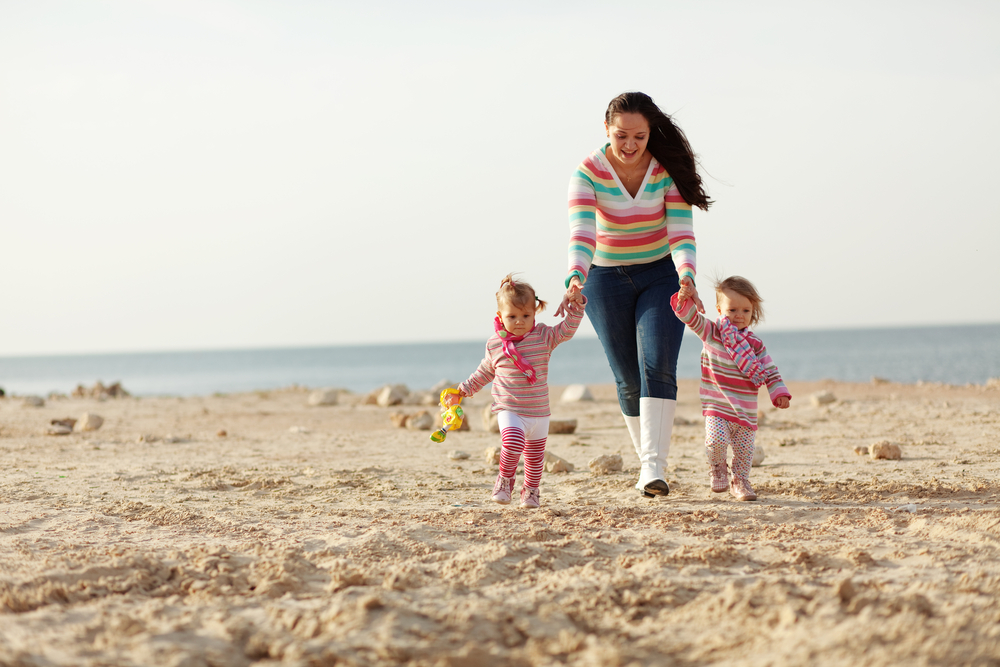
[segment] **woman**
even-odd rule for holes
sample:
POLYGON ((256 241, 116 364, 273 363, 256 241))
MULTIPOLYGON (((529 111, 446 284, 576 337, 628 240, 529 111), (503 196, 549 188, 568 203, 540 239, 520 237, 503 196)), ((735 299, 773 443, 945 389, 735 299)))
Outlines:
POLYGON ((707 210, 711 205, 696 169, 696 159, 681 129, 645 94, 630 91, 611 100, 604 120, 609 142, 587 157, 572 177, 569 188, 570 239, 568 288, 557 315, 570 303, 587 299, 587 314, 597 332, 616 379, 620 407, 641 465, 637 488, 646 498, 669 494, 665 471, 676 405, 676 366, 684 325, 674 314, 669 299, 685 283, 699 313, 705 310, 694 286, 696 249, 692 226, 692 205, 707 210))

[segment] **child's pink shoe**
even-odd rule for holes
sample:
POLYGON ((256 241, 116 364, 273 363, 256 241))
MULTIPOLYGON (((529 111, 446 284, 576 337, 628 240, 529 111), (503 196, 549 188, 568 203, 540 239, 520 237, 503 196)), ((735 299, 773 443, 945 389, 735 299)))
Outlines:
POLYGON ((540 507, 540 492, 538 487, 523 487, 520 495, 522 508, 535 509, 540 507))
POLYGON ((748 479, 734 476, 730 485, 730 493, 739 501, 753 501, 757 500, 757 496, 748 479))
POLYGON ((710 465, 710 472, 711 490, 716 493, 725 492, 729 487, 728 469, 725 462, 710 465))
POLYGON ((505 505, 510 503, 512 499, 512 494, 515 478, 504 478, 501 473, 496 480, 492 495, 492 500, 497 503, 505 505))

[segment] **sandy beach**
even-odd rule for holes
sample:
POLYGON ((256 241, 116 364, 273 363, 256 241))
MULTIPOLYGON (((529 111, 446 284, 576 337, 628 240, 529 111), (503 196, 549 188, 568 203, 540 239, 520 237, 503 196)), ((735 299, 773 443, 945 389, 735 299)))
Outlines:
POLYGON ((709 490, 696 382, 682 384, 669 466, 670 496, 650 501, 633 491, 637 465, 611 386, 591 387, 596 400, 564 405, 553 388, 553 417, 579 420, 575 434, 549 436, 549 450, 576 465, 573 472, 543 474, 540 511, 494 505, 489 497, 496 471, 483 454, 500 442, 480 421, 486 394, 467 403, 472 429, 433 444, 428 432, 394 428, 389 413, 421 408, 364 405, 363 396, 342 393, 337 406, 309 407, 304 388, 195 398, 55 399, 33 408, 10 396, 0 402, 0 666, 87 665, 403 665, 456 667, 550 665, 1000 665, 1000 387, 789 382, 794 399, 788 411, 767 410, 757 437, 767 456, 751 477, 761 498, 743 503, 709 490), (98 431, 46 436, 50 421, 88 412, 104 417, 98 431), (877 460, 854 452, 884 439, 900 445, 902 460, 877 460), (621 453, 626 469, 603 476, 589 472, 588 460, 621 453), (836 401, 814 406, 809 395, 830 391, 836 401), (448 458, 452 449, 469 453, 467 461, 448 458))

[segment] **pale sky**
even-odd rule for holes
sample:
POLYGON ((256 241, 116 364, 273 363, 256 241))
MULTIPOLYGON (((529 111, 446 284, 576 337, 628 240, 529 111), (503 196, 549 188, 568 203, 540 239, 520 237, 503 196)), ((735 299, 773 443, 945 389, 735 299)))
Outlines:
POLYGON ((609 99, 626 90, 645 91, 684 128, 700 160, 714 208, 695 214, 700 292, 714 306, 710 277, 740 273, 755 282, 765 299, 767 330, 1000 322, 1000 197, 1000 2, 724 2, 350 2, 171 0, 0 0, 0 355, 232 348, 486 339, 492 330, 496 286, 506 273, 519 270, 543 298, 558 303, 566 271, 568 178, 583 158, 606 141, 601 121, 609 99))

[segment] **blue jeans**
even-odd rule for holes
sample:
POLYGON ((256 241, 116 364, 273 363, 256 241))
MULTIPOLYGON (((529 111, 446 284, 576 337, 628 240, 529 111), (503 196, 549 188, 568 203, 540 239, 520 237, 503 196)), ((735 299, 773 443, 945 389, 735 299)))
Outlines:
POLYGON ((653 263, 610 267, 591 266, 583 291, 587 299, 586 313, 595 328, 615 377, 621 411, 627 416, 639 416, 639 397, 677 400, 676 366, 685 326, 672 311, 669 298, 679 290, 679 278, 672 259, 668 256, 653 263))

